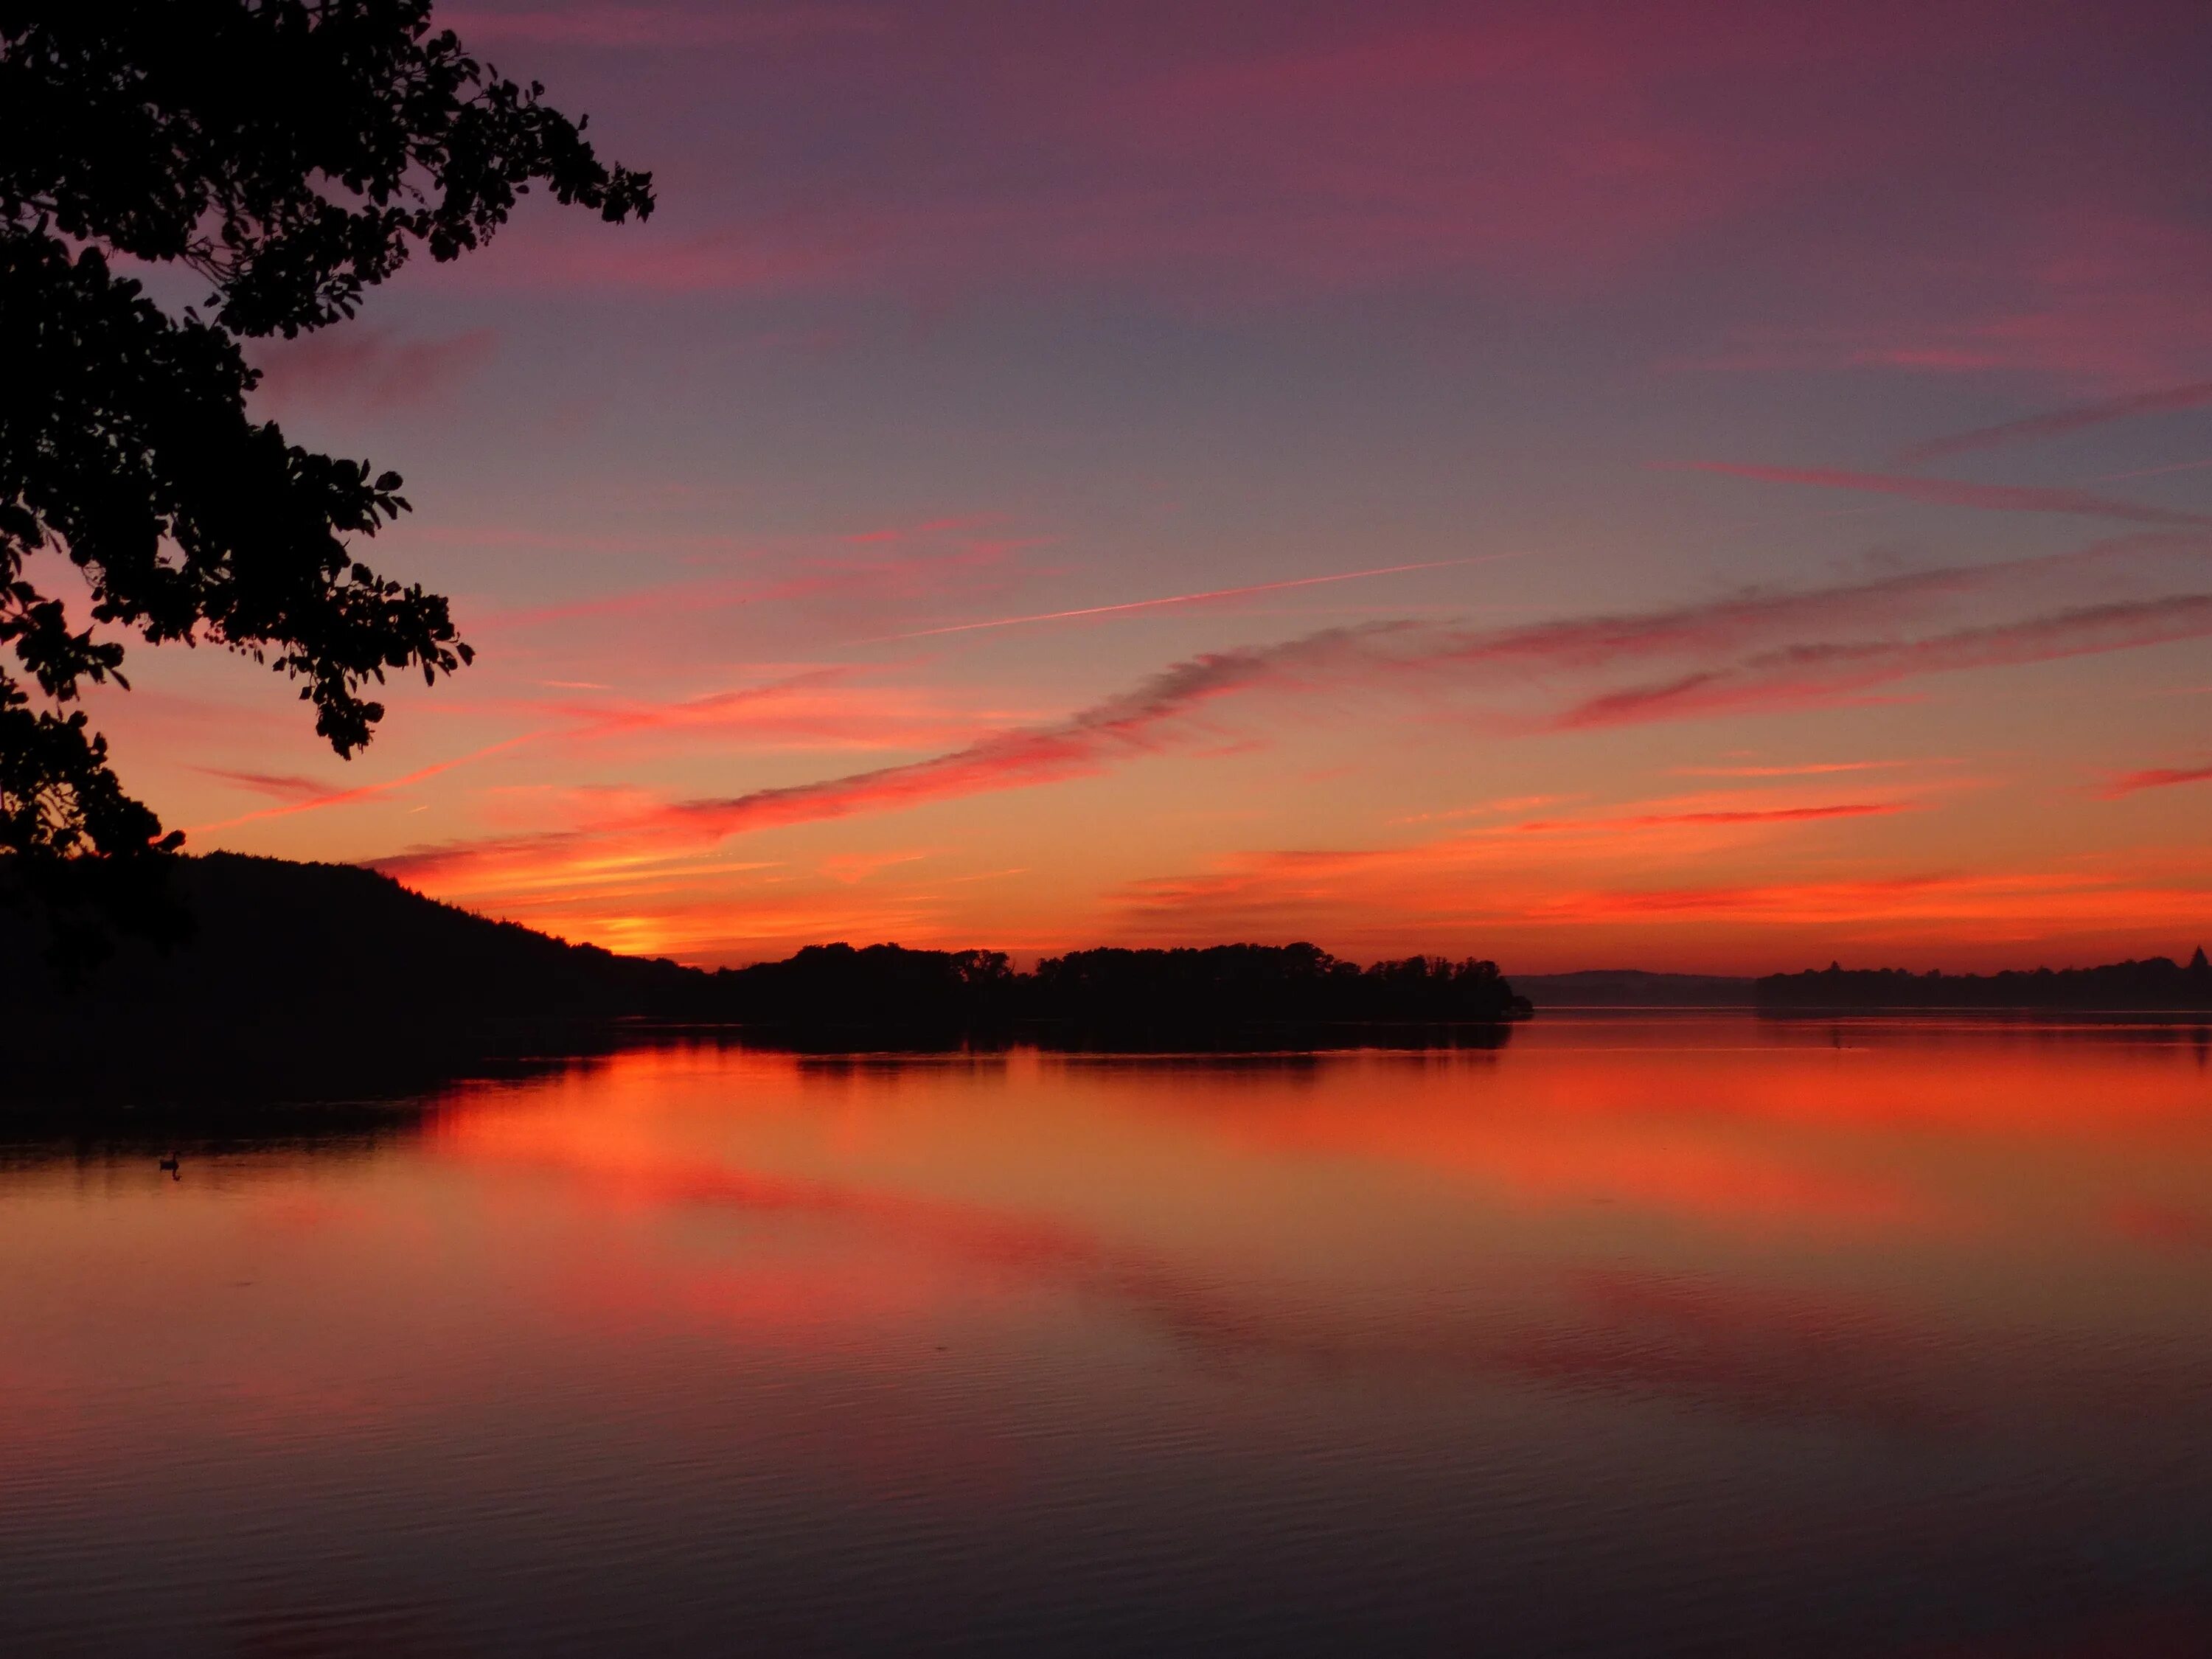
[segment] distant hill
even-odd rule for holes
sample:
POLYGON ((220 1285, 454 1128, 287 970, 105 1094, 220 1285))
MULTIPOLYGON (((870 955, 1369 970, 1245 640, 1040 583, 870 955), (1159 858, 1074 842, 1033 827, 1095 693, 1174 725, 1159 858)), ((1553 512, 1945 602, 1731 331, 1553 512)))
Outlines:
POLYGON ((537 1052, 578 1052, 604 1043, 608 1024, 628 1016, 680 1017, 703 1006, 708 976, 672 963, 623 957, 437 903, 367 869, 216 854, 179 860, 173 871, 174 893, 195 923, 190 941, 166 952, 128 940, 79 988, 58 986, 43 963, 40 937, 21 915, 0 906, 0 1000, 9 1038, 0 1094, 14 1101, 186 1099, 220 1103, 234 1096, 358 1098, 410 1091, 451 1074, 537 1052))
POLYGON ((1827 969, 1767 976, 1755 982, 1756 1005, 1764 1012, 1781 1012, 1864 1009, 2072 1009, 2107 1012, 2212 1012, 2212 964, 2201 946, 2185 966, 2163 956, 2084 969, 2007 971, 1988 975, 1911 972, 1900 969, 1845 970, 1833 964, 1827 969))
POLYGON ((1632 969, 1596 969, 1546 975, 1515 975, 1513 985, 1539 1011, 1548 1008, 1745 1008, 1753 1004, 1753 981, 1747 977, 1656 972, 1632 969))
POLYGON ((363 867, 216 854, 179 859, 173 871, 177 894, 195 925, 188 943, 167 951, 126 940, 80 992, 63 990, 42 968, 33 936, 21 917, 0 908, 0 986, 13 1005, 160 1012, 175 1019, 307 1020, 319 1026, 381 1018, 441 1019, 454 1016, 615 1016, 674 1011, 707 975, 671 963, 620 957, 595 946, 570 945, 520 926, 495 921, 425 897, 363 867))

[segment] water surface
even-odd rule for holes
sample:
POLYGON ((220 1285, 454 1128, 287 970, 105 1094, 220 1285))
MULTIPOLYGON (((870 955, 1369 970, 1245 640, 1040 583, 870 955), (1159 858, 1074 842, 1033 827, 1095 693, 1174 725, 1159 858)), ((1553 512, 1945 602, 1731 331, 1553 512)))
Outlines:
POLYGON ((2089 1655, 2212 1652, 2212 1074, 2206 1032, 2184 1026, 1547 1017, 1496 1051, 1161 1060, 1036 1054, 835 1060, 691 1042, 595 1058, 528 1081, 454 1086, 416 1120, 183 1151, 173 1180, 145 1142, 16 1143, 0 1160, 0 1652, 261 1655, 508 1651, 2089 1655))

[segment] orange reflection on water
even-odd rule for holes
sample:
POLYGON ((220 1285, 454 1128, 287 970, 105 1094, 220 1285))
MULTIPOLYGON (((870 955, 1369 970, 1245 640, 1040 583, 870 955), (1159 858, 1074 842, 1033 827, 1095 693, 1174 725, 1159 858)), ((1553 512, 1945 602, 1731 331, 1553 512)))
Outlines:
MULTIPOLYGON (((1592 1559, 1634 1560, 1629 1594, 1704 1576, 1697 1607, 1726 1607, 1763 1583, 1816 1626, 1842 1601, 1791 1602, 1807 1572, 1894 1573, 1882 1551, 1996 1562, 1981 1627, 2004 1629, 2021 1567, 2084 1536, 2172 1523, 2144 1547, 2178 1562, 2212 1526, 2174 1492, 2212 1488, 2212 1070, 2189 1030, 1765 1024, 1750 1019, 1539 1020, 1498 1051, 1134 1059, 1039 1054, 824 1060, 684 1042, 447 1092, 416 1127, 264 1146, 187 1147, 175 1182, 145 1152, 27 1154, 0 1170, 0 1258, 39 1267, 0 1279, 0 1544, 33 1585, 111 1584, 114 1538, 149 1561, 148 1630, 204 1584, 374 1606, 389 1565, 520 1537, 518 1556, 441 1580, 441 1602, 526 1624, 547 1583, 602 1585, 632 1561, 708 1561, 684 1592, 721 1630, 775 1611, 800 1635, 852 1616, 860 1581, 939 1598, 948 1564, 1049 1540, 1077 1602, 1103 1572, 1140 1600, 1178 1562, 1237 1597, 1301 1538, 1318 1540, 1291 1577, 1357 1599, 1395 1563, 1438 1564, 1397 1593, 1443 1597, 1592 1559)), ((612 1595, 592 1629, 632 1630, 657 1606, 655 1587, 612 1595)), ((2119 1622, 2147 1606, 2130 1584, 2080 1615, 2119 1622)), ((52 1603, 64 1621, 99 1598, 82 1588, 52 1603)))
POLYGON ((1039 1054, 830 1060, 699 1044, 629 1053, 525 1089, 463 1091, 434 1119, 426 1144, 441 1163, 544 1183, 603 1221, 600 1243, 545 1288, 568 1319, 605 1331, 650 1320, 691 1320, 733 1340, 838 1351, 877 1332, 1070 1300, 1176 1343, 1420 1364, 1449 1352, 1489 1371, 1576 1366, 1538 1338, 1499 1347, 1499 1328, 1660 1320, 1674 1336, 1704 1344, 1723 1291, 1789 1352, 1797 1328, 1835 1322, 1826 1300, 1780 1318, 1755 1289, 1777 1276, 1858 1286, 1911 1326, 1960 1296, 2097 1320, 2115 1311, 2097 1265, 2162 1257, 2185 1271, 2212 1235, 2212 1085, 2192 1032, 1934 1024, 1810 1026, 1669 1020, 1539 1024, 1500 1052, 1136 1060, 1039 1054), (1710 1282, 1691 1304, 1595 1291, 1621 1261, 1662 1287, 1675 1274, 1710 1282), (1925 1259, 1900 1278, 1899 1249, 1925 1259))
POLYGON ((694 1202, 843 1214, 963 1255, 1090 1260, 1113 1238, 1202 1226, 1213 1242, 1225 1231, 1294 1263, 1300 1226, 1253 1236, 1272 1208, 1312 1200, 1317 1184, 1401 1189, 1368 1225, 1386 1232, 1436 1208, 1443 1182, 1453 1199, 1544 1212, 1602 1204, 1702 1226, 1766 1234, 1934 1232, 2049 1225, 2057 1205, 2074 1224, 2180 1239, 2208 1206, 2196 1171, 2212 1146, 2212 1077, 2194 1032, 1936 1025, 1724 1026, 1678 1020, 1537 1026, 1496 1053, 1139 1060, 1036 1054, 845 1062, 702 1046, 631 1052, 518 1095, 465 1093, 436 1120, 431 1144, 447 1158, 565 1170, 611 1205, 694 1202), (2158 1226, 2115 1219, 2156 1213, 2158 1226))

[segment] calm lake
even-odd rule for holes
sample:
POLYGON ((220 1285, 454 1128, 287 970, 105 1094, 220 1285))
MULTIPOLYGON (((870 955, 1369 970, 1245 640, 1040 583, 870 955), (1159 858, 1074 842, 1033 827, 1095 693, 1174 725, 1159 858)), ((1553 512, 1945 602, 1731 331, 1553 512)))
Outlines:
POLYGON ((1549 1015, 1495 1050, 1224 1059, 1008 1055, 827 1060, 696 1042, 629 1051, 518 1082, 457 1085, 398 1123, 195 1148, 173 1179, 149 1144, 10 1142, 0 1160, 0 1648, 18 1655, 760 1652, 2134 1655, 2212 1653, 2212 1037, 2201 1026, 1549 1015))

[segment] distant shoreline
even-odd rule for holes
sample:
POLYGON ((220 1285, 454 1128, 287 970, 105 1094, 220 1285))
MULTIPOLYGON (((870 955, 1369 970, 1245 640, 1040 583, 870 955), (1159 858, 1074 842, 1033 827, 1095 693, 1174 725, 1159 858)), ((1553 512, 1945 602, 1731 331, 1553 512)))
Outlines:
POLYGON ((2212 1013, 2212 964, 2200 947, 2186 965, 2161 956, 2085 969, 2010 970, 1990 975, 1914 974, 1900 969, 1850 970, 1833 964, 1827 969, 1767 976, 1756 981, 1756 1006, 1761 1012, 2039 1011, 2045 1012, 2212 1013))
POLYGON ((1375 1048, 1498 1048, 1517 1023, 1548 1012, 1738 1012, 1785 1018, 1849 1014, 2076 1013, 2212 1016, 2212 965, 2156 957, 2091 969, 1970 975, 1831 969, 1760 978, 1608 969, 1507 977, 1489 960, 1413 957, 1358 966, 1310 944, 1070 951, 1018 974, 1002 952, 819 945, 783 961, 713 971, 574 945, 435 902, 360 867, 214 854, 176 861, 177 894, 198 922, 192 941, 168 953, 128 942, 82 987, 64 988, 41 969, 38 937, 21 915, 0 909, 0 997, 10 1009, 11 1063, 0 1097, 183 1097, 299 1088, 385 1094, 442 1078, 632 1045, 649 1029, 728 1031, 750 1043, 816 1053, 991 1051, 1029 1043, 1059 1052, 1252 1054, 1375 1048))
POLYGON ((2160 957, 2084 969, 2011 970, 1984 975, 1886 969, 1826 969, 1751 977, 1608 969, 1513 976, 1513 984, 1539 1011, 1743 1011, 1778 1016, 1845 1012, 2002 1012, 2212 1013, 2212 971, 2200 951, 2187 965, 2160 957))

